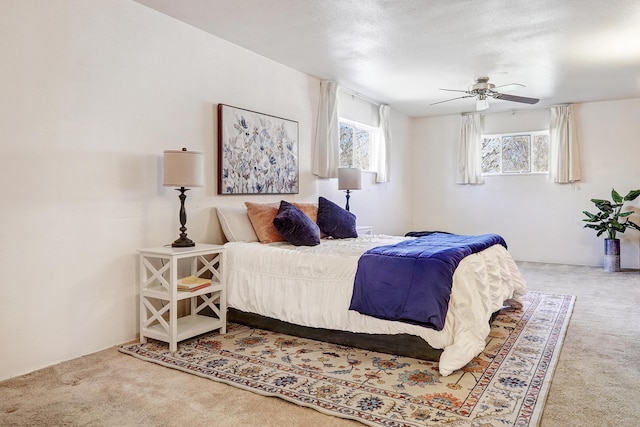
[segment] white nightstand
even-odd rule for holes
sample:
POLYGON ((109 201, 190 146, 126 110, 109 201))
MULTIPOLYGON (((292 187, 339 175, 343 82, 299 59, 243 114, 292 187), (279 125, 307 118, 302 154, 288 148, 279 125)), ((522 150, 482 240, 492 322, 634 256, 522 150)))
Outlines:
POLYGON ((196 246, 187 248, 159 247, 139 250, 140 256, 140 342, 145 343, 150 338, 168 342, 171 352, 177 351, 177 342, 219 328, 221 334, 226 333, 226 294, 223 263, 224 247, 220 245, 196 244, 196 246), (179 273, 188 272, 182 276, 194 276, 199 277, 211 275, 211 286, 190 292, 178 291, 179 273), (190 309, 189 314, 178 318, 178 301, 190 299, 190 309), (210 308, 216 317, 200 314, 206 308, 210 308))
POLYGON ((358 226, 357 225, 356 230, 359 236, 362 235, 372 235, 373 233, 373 227, 371 226, 358 226))

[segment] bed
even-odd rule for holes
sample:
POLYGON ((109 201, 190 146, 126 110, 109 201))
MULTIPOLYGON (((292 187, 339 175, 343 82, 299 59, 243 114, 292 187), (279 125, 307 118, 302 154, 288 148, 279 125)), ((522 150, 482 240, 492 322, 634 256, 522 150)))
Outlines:
MULTIPOLYGON (((269 241, 252 236, 251 231, 259 232, 257 221, 246 223, 248 213, 239 208, 231 214, 231 209, 218 209, 218 216, 225 235, 229 241, 225 244, 224 267, 230 320, 311 338, 395 354, 431 359, 439 359, 439 370, 443 377, 464 366, 484 349, 492 316, 506 304, 518 305, 526 287, 518 269, 505 247, 496 244, 480 252, 464 257, 455 270, 448 309, 442 331, 414 324, 369 316, 350 309, 355 277, 361 255, 370 249, 399 243, 416 237, 377 235, 370 235, 340 239, 322 238, 319 244, 311 246, 294 245, 285 241, 269 241)), ((274 213, 272 205, 268 218, 274 213)))

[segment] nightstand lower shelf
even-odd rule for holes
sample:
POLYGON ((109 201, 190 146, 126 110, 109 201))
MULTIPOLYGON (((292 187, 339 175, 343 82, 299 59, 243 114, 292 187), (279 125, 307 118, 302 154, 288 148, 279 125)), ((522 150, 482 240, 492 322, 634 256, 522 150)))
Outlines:
MULTIPOLYGON (((203 315, 196 314, 181 317, 177 319, 177 331, 176 341, 181 341, 201 334, 213 330, 223 328, 223 323, 220 319, 203 315)), ((170 337, 161 324, 155 324, 143 330, 142 335, 147 338, 151 338, 166 342, 170 342, 170 337)))

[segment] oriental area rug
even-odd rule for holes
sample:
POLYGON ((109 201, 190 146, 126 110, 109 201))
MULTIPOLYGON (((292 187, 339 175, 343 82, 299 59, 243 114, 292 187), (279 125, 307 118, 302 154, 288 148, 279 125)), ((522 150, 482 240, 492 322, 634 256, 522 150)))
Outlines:
POLYGON ((145 344, 132 344, 121 347, 120 351, 151 362, 229 384, 253 392, 281 398, 333 416, 352 419, 371 426, 482 426, 534 426, 538 423, 575 300, 574 296, 530 292, 525 296, 522 310, 504 311, 493 321, 485 350, 463 368, 446 377, 439 375, 437 363, 373 352, 274 333, 231 323, 225 336, 214 332, 181 342, 176 353, 170 353, 166 343, 150 340, 145 344))

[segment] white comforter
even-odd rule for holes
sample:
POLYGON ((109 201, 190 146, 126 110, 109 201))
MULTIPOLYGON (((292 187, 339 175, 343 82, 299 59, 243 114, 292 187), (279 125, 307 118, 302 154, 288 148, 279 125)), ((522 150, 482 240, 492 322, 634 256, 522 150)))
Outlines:
POLYGON ((512 299, 516 301, 526 292, 525 283, 514 261, 504 247, 497 245, 463 259, 455 272, 451 298, 444 329, 439 331, 405 323, 374 318, 349 310, 358 257, 372 247, 397 243, 407 237, 374 235, 342 240, 323 239, 320 245, 313 247, 298 247, 285 243, 266 244, 234 242, 225 244, 225 272, 228 294, 228 305, 237 309, 305 326, 363 333, 394 334, 406 333, 419 336, 435 348, 444 349, 439 362, 439 370, 443 377, 464 366, 484 349, 489 330, 489 321, 491 314, 501 308, 505 300, 512 299))

